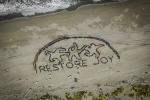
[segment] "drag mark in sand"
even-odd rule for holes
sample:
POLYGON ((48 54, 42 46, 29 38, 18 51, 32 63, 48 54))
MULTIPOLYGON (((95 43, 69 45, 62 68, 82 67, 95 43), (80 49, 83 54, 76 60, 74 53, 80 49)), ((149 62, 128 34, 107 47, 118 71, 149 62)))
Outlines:
POLYGON ((33 65, 36 71, 36 73, 47 72, 53 72, 67 69, 71 69, 76 68, 76 69, 89 67, 92 66, 97 66, 110 64, 112 63, 114 59, 120 59, 120 55, 119 54, 106 40, 96 37, 61 37, 47 44, 37 52, 37 53, 34 60, 33 65))

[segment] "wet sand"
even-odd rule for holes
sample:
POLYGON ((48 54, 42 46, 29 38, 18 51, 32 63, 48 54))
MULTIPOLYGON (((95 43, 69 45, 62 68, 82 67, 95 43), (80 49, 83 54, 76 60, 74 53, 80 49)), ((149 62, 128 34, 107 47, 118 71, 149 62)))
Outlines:
MULTIPOLYGON (((35 99, 47 93, 53 94, 64 97, 65 92, 71 92, 83 90, 93 91, 91 92, 99 91, 97 85, 100 84, 100 88, 102 88, 104 92, 109 92, 115 89, 120 86, 124 86, 132 84, 144 84, 149 85, 150 81, 150 52, 149 54, 150 46, 150 13, 149 15, 150 7, 150 0, 131 0, 121 3, 108 4, 102 5, 88 5, 81 7, 76 10, 72 11, 64 11, 56 13, 49 15, 45 15, 41 16, 21 18, 13 20, 5 21, 0 21, 0 100, 27 100, 32 98, 35 99), (71 37, 78 36, 91 36, 105 39, 108 42, 117 50, 120 56, 120 60, 115 60, 112 64, 106 65, 101 66, 97 68, 91 67, 83 69, 75 70, 69 70, 59 71, 52 73, 45 73, 37 74, 33 66, 33 62, 36 54, 38 50, 51 41, 63 36, 67 36, 71 37), (76 83, 74 79, 79 79, 76 83)), ((136 100, 136 97, 132 98, 128 96, 123 96, 122 94, 117 98, 121 98, 121 100, 136 100)), ((150 98, 149 96, 144 96, 144 99, 147 100, 150 98)))

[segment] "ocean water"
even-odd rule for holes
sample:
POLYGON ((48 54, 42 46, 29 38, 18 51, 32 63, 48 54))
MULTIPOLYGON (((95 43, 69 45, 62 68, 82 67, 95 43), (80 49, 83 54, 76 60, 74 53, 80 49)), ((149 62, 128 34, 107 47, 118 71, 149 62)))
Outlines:
POLYGON ((48 12, 52 12, 69 8, 74 9, 78 7, 79 6, 86 4, 98 3, 115 2, 126 1, 124 0, 0 0, 0 17, 8 16, 9 15, 13 16, 13 14, 21 14, 21 16, 29 16, 37 14, 46 13, 48 12))

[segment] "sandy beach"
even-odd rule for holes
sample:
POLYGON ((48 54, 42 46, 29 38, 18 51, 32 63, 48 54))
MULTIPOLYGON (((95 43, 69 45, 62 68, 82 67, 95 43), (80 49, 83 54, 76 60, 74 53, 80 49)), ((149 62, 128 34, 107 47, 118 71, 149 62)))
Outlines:
MULTIPOLYGON (((0 22, 0 100, 47 100, 45 99, 37 99, 46 94, 55 95, 65 98, 66 93, 72 93, 80 91, 89 91, 94 95, 90 96, 86 96, 82 98, 82 100, 148 100, 150 99, 150 33, 150 0, 127 0, 129 1, 118 3, 88 5, 82 6, 73 11, 69 11, 65 10, 57 13, 30 17, 19 18, 0 22), (47 50, 56 50, 60 47, 72 50, 72 47, 76 47, 80 48, 85 46, 85 48, 92 45, 92 42, 96 47, 98 43, 105 46, 101 50, 99 60, 100 63, 96 65, 93 64, 94 60, 94 57, 85 51, 80 57, 87 58, 87 67, 81 68, 64 68, 64 70, 50 71, 51 72, 43 71, 37 74, 33 64, 37 54, 40 50, 40 52, 36 61, 37 66, 49 62, 43 59, 51 60, 43 54, 47 50), (99 91, 104 94, 109 92, 109 96, 104 95, 102 99, 93 99, 95 95, 98 95, 99 91), (79 37, 81 38, 72 38, 67 40, 63 39, 59 42, 54 41, 58 40, 63 37, 79 37), (129 89, 133 86, 140 86, 140 91, 136 91, 129 89), (113 92, 119 88, 123 86, 123 90, 116 94, 113 92), (100 41, 90 38, 82 39, 81 37, 94 37, 99 38, 100 41), (51 46, 52 40, 56 43, 51 46), (146 91, 144 87, 141 89, 142 86, 147 86, 146 91), (141 92, 143 88, 146 93, 141 92), (117 57, 117 52, 120 57, 117 57), (105 57, 105 60, 101 59, 105 57)), ((83 59, 79 64, 86 65, 83 59)), ((79 97, 74 100, 81 100, 79 97)), ((75 56, 73 57, 69 59, 75 59, 75 56)), ((71 100, 73 99, 64 99, 67 100, 71 100)))

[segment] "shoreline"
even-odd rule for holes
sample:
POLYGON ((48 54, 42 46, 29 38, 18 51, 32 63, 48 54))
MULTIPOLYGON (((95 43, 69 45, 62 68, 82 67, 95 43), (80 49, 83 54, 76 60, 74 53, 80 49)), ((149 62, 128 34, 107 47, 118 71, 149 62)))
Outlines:
POLYGON ((20 13, 14 13, 6 15, 2 16, 4 15, 1 16, 0 14, 0 24, 2 22, 6 22, 11 20, 15 20, 25 18, 25 19, 28 18, 37 17, 41 16, 50 15, 58 13, 65 11, 72 12, 70 11, 74 11, 80 8, 87 6, 91 6, 95 5, 93 6, 98 5, 108 5, 120 3, 127 2, 128 0, 117 2, 119 1, 113 1, 109 0, 111 1, 99 2, 96 3, 92 2, 94 3, 88 2, 81 4, 74 5, 64 9, 58 9, 55 11, 53 11, 45 13, 35 13, 34 15, 24 16, 20 13))

